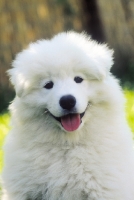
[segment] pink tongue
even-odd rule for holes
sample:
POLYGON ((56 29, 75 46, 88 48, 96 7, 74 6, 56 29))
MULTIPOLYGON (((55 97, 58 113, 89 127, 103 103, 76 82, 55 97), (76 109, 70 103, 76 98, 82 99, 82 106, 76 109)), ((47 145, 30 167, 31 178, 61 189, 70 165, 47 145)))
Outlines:
POLYGON ((80 118, 80 114, 68 114, 68 115, 61 117, 61 123, 65 130, 70 131, 76 131, 74 130, 78 129, 79 126, 81 121, 80 118))

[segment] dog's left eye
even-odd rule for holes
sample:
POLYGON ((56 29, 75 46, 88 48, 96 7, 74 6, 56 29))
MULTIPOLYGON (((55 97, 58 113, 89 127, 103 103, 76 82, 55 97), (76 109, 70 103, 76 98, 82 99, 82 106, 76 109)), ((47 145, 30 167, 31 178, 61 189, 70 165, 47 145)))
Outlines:
POLYGON ((46 83, 44 87, 44 88, 49 89, 53 88, 54 83, 51 81, 50 81, 46 83))
POLYGON ((75 82, 77 83, 81 83, 83 80, 83 78, 76 76, 74 79, 75 82))

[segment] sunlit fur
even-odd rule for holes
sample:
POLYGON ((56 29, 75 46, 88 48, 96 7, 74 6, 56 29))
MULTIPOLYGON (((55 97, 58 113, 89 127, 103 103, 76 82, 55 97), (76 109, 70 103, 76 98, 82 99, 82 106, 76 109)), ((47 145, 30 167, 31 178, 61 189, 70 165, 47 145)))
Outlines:
POLYGON ((113 64, 112 51, 105 45, 99 44, 83 34, 79 34, 72 32, 59 34, 50 40, 41 40, 31 44, 27 49, 18 54, 13 64, 13 68, 8 71, 11 81, 14 86, 17 95, 10 106, 11 116, 11 124, 12 128, 6 140, 4 148, 5 154, 3 176, 3 196, 2 200, 134 200, 134 155, 131 134, 126 122, 124 110, 124 99, 122 91, 117 80, 110 74, 110 69, 113 64), (59 101, 62 96, 68 94, 73 95, 76 99, 76 109, 78 113, 85 113, 80 126, 77 131, 69 132, 65 131, 59 122, 52 117, 52 115, 59 117, 63 115, 63 109, 59 106, 59 101), (52 89, 47 89, 43 86, 49 81, 53 81, 54 85, 52 89), (73 80, 77 75, 84 79, 81 83, 77 83, 73 80))

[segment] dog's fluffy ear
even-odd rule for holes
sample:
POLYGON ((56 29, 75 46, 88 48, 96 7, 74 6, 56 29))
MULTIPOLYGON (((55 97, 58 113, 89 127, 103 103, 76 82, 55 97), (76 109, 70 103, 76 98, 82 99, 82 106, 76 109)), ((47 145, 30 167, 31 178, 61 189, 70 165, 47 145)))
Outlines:
POLYGON ((98 77, 96 77, 100 80, 102 80, 106 78, 109 73, 112 66, 114 62, 113 61, 113 55, 114 51, 108 48, 107 45, 97 44, 97 45, 96 49, 94 53, 95 53, 95 59, 94 59, 98 73, 97 74, 98 77))
MULTIPOLYGON (((105 44, 100 44, 97 42, 91 39, 92 38, 85 33, 84 32, 80 34, 78 33, 72 32, 68 32, 67 36, 71 42, 71 43, 76 45, 76 47, 81 49, 85 53, 88 58, 87 62, 89 67, 88 69, 87 67, 87 73, 90 69, 90 71, 94 77, 95 78, 99 80, 101 80, 105 79, 107 75, 108 75, 113 64, 113 50, 109 49, 107 45, 105 44)), ((79 58, 81 56, 80 54, 79 58)))
POLYGON ((15 59, 12 63, 12 68, 7 71, 7 73, 10 79, 10 81, 14 87, 16 94, 18 97, 22 97, 26 95, 28 93, 29 83, 29 79, 27 69, 27 61, 30 56, 29 57, 28 51, 24 50, 23 51, 17 54, 15 59))
POLYGON ((27 84, 24 77, 24 73, 23 75, 17 68, 13 68, 7 71, 8 76, 9 74, 10 80, 15 89, 16 95, 19 97, 23 97, 21 96, 25 95, 25 91, 24 89, 26 88, 27 84))

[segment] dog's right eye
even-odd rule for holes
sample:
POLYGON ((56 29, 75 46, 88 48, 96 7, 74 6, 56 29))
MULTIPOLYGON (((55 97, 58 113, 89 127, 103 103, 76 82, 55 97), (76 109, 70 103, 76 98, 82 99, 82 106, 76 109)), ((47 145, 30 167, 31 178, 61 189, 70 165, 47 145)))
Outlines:
POLYGON ((77 75, 74 79, 75 82, 77 83, 81 83, 83 80, 84 79, 78 76, 77 75))
POLYGON ((51 81, 50 81, 46 83, 44 87, 44 88, 49 89, 53 88, 54 83, 51 81))

